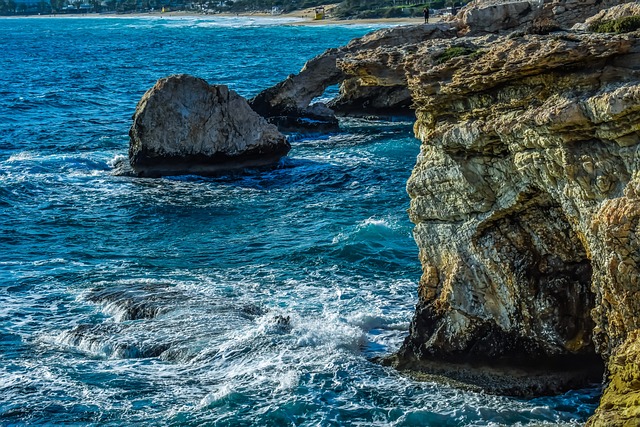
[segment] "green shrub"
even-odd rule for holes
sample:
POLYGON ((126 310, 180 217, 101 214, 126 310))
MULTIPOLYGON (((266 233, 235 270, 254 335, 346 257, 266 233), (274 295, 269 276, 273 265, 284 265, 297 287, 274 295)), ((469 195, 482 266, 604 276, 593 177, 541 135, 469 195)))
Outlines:
POLYGON ((384 17, 387 18, 396 18, 405 16, 405 12, 401 8, 395 7, 391 8, 388 8, 384 13, 384 17))
POLYGON ((640 28, 640 15, 625 17, 614 20, 599 21, 591 24, 588 26, 589 31, 600 33, 624 33, 634 31, 640 28))
POLYGON ((435 59, 437 64, 441 64, 453 58, 462 56, 473 55, 473 57, 478 57, 483 54, 481 51, 467 47, 459 46, 448 47, 442 54, 436 56, 435 59))

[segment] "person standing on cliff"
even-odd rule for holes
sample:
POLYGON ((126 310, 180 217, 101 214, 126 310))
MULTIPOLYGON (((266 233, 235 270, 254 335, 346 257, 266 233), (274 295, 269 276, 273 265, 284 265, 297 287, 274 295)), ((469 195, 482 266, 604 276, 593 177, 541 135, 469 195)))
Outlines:
POLYGON ((429 10, 426 6, 423 10, 424 19, 425 24, 428 23, 429 17, 429 10))

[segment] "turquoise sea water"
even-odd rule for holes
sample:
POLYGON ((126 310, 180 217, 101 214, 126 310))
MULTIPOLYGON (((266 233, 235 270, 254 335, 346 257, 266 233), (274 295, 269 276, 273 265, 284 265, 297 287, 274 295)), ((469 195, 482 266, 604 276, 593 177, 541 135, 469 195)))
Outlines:
POLYGON ((341 133, 294 140, 292 151, 277 169, 216 178, 182 177, 159 179, 137 179, 113 175, 113 163, 127 153, 130 118, 140 97, 158 78, 175 73, 191 73, 249 96, 299 70, 307 58, 370 31, 372 27, 294 27, 248 18, 205 19, 96 19, 85 17, 73 19, 0 19, 0 425, 54 425, 387 426, 433 426, 572 425, 582 423, 596 407, 597 388, 526 401, 463 391, 440 384, 415 382, 370 360, 397 350, 408 328, 416 298, 419 263, 406 212, 408 201, 404 188, 419 149, 409 122, 343 121, 341 133))

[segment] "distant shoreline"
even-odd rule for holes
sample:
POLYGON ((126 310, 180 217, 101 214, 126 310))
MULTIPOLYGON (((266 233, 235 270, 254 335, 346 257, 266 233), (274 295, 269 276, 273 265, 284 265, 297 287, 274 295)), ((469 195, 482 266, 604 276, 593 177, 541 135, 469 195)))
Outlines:
MULTIPOLYGON (((95 18, 118 19, 151 17, 156 18, 188 18, 209 19, 213 20, 217 18, 255 18, 275 21, 280 20, 279 25, 302 26, 349 25, 401 25, 420 24, 424 22, 422 18, 386 18, 364 19, 355 19, 341 20, 333 18, 329 18, 321 20, 315 20, 310 17, 308 11, 301 10, 290 13, 277 15, 273 15, 264 13, 254 13, 234 14, 230 13, 210 14, 204 14, 188 11, 128 13, 121 14, 113 13, 93 13, 30 15, 16 16, 0 16, 0 19, 16 19, 31 18, 42 19, 47 18, 76 19, 95 18)), ((437 19, 431 19, 429 23, 435 23, 437 19)))

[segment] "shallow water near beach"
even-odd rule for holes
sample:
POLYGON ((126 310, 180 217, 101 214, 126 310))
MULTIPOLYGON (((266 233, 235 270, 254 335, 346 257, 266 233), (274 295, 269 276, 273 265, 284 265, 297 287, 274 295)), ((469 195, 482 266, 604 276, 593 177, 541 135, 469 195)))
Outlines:
POLYGON ((245 18, 103 19, 86 17, 71 19, 0 19, 0 352, 0 425, 74 424, 79 425, 196 425, 419 426, 577 425, 584 422, 597 406, 598 387, 527 401, 466 391, 435 383, 418 383, 370 360, 397 350, 406 334, 416 300, 419 260, 406 212, 409 201, 404 188, 420 148, 408 121, 382 122, 346 119, 339 134, 294 139, 292 150, 276 169, 212 178, 190 176, 159 179, 137 179, 113 175, 113 165, 127 153, 130 119, 139 98, 157 79, 173 73, 189 73, 230 87, 248 98, 300 69, 306 59, 376 28, 361 26, 282 26, 280 21, 245 18))

